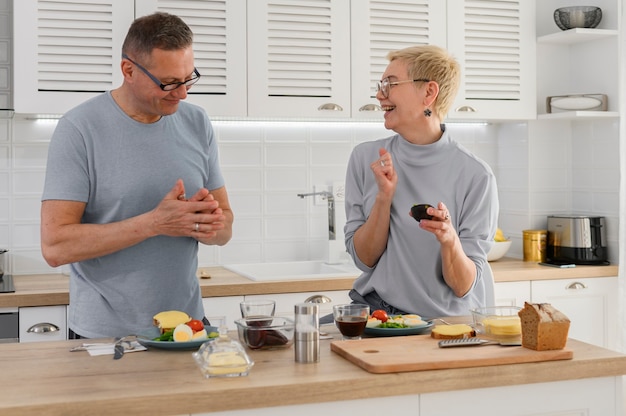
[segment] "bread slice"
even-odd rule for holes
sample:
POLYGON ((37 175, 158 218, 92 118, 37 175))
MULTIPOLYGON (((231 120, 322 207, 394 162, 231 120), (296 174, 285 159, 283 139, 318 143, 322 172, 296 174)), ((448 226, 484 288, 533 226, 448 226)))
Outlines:
POLYGON ((187 323, 192 319, 187 313, 179 311, 173 310, 168 311, 164 311, 154 315, 153 320, 153 324, 160 329, 161 334, 173 329, 178 325, 182 323, 187 323))
POLYGON ((565 348, 567 340, 570 324, 570 320, 562 313, 549 304, 545 303, 532 303, 525 302, 524 308, 520 310, 518 314, 521 320, 522 334, 522 346, 531 349, 539 351, 550 350, 557 350, 565 348))
POLYGON ((437 339, 457 339, 467 337, 472 337, 476 336, 475 330, 470 326, 466 324, 453 324, 451 325, 437 325, 432 328, 431 333, 431 337, 437 339))

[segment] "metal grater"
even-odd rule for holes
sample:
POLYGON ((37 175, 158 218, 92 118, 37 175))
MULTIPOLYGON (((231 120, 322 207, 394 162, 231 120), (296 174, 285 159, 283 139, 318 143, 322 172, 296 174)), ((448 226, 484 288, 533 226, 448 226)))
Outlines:
POLYGON ((450 339, 442 340, 438 342, 439 348, 455 347, 474 346, 483 345, 492 342, 487 340, 481 339, 477 337, 467 337, 469 338, 450 339))

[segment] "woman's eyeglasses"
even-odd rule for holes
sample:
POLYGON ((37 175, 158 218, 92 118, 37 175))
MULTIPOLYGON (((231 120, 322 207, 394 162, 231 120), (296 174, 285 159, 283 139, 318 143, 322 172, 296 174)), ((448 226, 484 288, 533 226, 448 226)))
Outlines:
POLYGON ((431 82, 427 79, 416 79, 410 80, 394 81, 390 81, 388 76, 377 83, 376 87, 376 91, 381 92, 384 98, 389 98, 389 92, 391 87, 399 84, 417 82, 431 82))

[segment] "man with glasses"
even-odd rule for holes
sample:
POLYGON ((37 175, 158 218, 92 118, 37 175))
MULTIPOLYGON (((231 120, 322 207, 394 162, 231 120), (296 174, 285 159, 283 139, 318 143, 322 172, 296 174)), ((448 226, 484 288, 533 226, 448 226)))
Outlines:
POLYGON ((460 78, 460 66, 445 50, 435 46, 423 45, 392 52, 388 56, 390 62, 377 86, 377 97, 384 112, 385 127, 397 133, 387 138, 363 143, 355 147, 349 161, 345 190, 347 220, 345 228, 346 248, 363 274, 356 280, 350 295, 354 302, 369 304, 371 310, 382 309, 391 314, 413 313, 429 318, 445 316, 467 315, 470 308, 493 305, 493 280, 486 256, 492 245, 497 226, 498 208, 496 181, 490 167, 453 140, 443 121, 456 95, 460 78), (414 204, 429 204, 427 219, 412 218, 411 209, 414 204))
POLYGON ((181 310, 197 320, 205 318, 197 274, 198 243, 223 246, 231 239, 233 215, 219 165, 217 144, 210 121, 202 108, 184 102, 188 91, 202 76, 194 65, 191 29, 178 17, 163 12, 135 19, 122 46, 121 70, 124 78, 121 86, 85 102, 67 113, 59 122, 51 140, 41 210, 41 240, 43 256, 52 267, 70 264, 70 301, 68 318, 71 338, 120 337, 132 334, 150 334, 155 330, 152 317, 163 310, 181 310))

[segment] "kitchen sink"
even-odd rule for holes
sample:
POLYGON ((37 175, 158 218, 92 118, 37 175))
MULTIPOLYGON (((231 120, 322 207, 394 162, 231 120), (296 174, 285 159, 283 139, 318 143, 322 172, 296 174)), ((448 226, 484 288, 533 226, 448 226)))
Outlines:
POLYGON ((255 263, 223 265, 224 268, 255 281, 288 280, 306 279, 356 277, 362 273, 351 263, 329 264, 323 261, 296 261, 292 262, 255 263))

